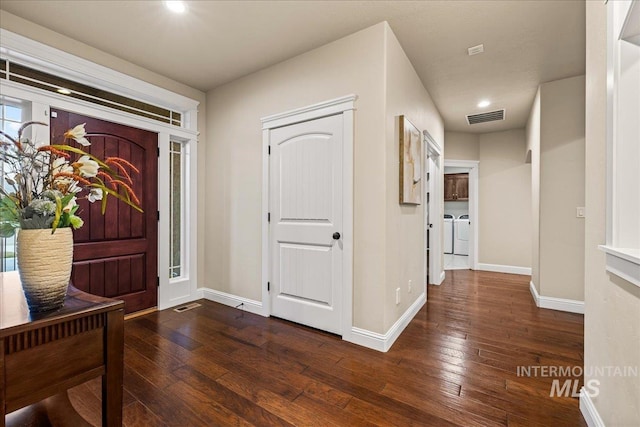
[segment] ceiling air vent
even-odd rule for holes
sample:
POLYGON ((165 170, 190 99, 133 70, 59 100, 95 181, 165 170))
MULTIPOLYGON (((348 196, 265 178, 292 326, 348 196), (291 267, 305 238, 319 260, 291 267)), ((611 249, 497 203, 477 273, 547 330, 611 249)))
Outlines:
POLYGON ((470 125, 488 122, 494 121, 505 120, 505 109, 502 109, 483 113, 468 115, 466 117, 468 124, 470 125))

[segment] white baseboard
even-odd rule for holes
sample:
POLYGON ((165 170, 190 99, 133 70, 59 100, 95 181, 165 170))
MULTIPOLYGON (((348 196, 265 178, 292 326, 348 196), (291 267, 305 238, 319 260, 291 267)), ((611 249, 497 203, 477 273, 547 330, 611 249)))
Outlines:
POLYGON ((267 317, 263 308, 262 302, 253 300, 219 291, 207 288, 201 288, 203 298, 212 301, 235 308, 242 304, 243 304, 242 310, 267 317))
POLYGON ((588 393, 584 387, 580 390, 579 407, 584 419, 589 427, 605 427, 605 425, 588 393))
POLYGON ((543 296, 539 295, 534 283, 530 280, 530 291, 537 307, 581 314, 584 314, 584 302, 582 301, 560 298, 543 296))
POLYGON ((513 274, 524 275, 531 275, 533 269, 526 267, 504 265, 490 264, 482 263, 477 263, 477 270, 496 272, 513 274))
POLYGON ((202 293, 199 289, 195 294, 183 297, 177 298, 172 299, 164 304, 158 304, 158 310, 163 310, 192 302, 204 298, 202 293))
POLYGON ((418 298, 405 312, 385 334, 381 334, 363 329, 352 327, 350 337, 346 340, 353 343, 369 348, 383 352, 387 352, 413 318, 426 302, 426 292, 423 292, 418 298))

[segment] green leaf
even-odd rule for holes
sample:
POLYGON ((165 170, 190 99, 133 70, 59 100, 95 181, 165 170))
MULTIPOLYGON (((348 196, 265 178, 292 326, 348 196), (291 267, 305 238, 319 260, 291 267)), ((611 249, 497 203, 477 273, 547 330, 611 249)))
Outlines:
POLYGON ((8 223, 0 223, 0 238, 7 238, 11 237, 16 234, 15 233, 17 227, 15 227, 11 224, 7 222, 8 223))

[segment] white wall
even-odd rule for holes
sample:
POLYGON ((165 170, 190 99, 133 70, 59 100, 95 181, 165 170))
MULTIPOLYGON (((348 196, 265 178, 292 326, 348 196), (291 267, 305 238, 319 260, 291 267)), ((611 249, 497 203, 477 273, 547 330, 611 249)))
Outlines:
MULTIPOLYGON (((443 145, 444 133, 443 122, 433 102, 395 36, 389 26, 385 24, 385 78, 386 154, 385 170, 386 182, 386 222, 385 257, 386 269, 384 298, 385 302, 384 331, 388 330, 419 296, 424 287, 425 238, 424 227, 424 197, 421 206, 399 205, 399 146, 397 120, 398 115, 405 115, 420 131, 428 130, 437 143, 443 145), (395 305, 395 293, 398 286, 401 291, 400 304, 395 305), (412 281, 412 293, 408 291, 408 280, 412 281)), ((373 230, 362 230, 368 234, 373 230)), ((368 210, 367 215, 374 212, 368 210)), ((426 194, 424 186, 422 191, 426 194)))
POLYGON ((586 38, 586 169, 585 195, 586 205, 584 260, 585 294, 585 345, 584 350, 585 382, 594 379, 600 381, 599 395, 591 398, 605 425, 610 426, 626 426, 637 425, 640 420, 640 377, 601 376, 591 372, 594 368, 612 366, 617 367, 640 366, 640 288, 613 275, 607 274, 605 270, 605 254, 596 247, 605 243, 606 219, 606 5, 601 2, 586 2, 587 27, 586 38))
POLYGON ((522 128, 508 131, 480 134, 479 139, 480 150, 479 183, 479 263, 530 268, 531 264, 532 229, 531 224, 531 165, 524 162, 526 146, 525 132, 522 128))
POLYGON ((539 195, 540 199, 539 264, 539 294, 544 296, 584 301, 584 218, 576 218, 576 207, 584 207, 585 181, 585 141, 584 137, 585 121, 585 80, 584 75, 546 83, 540 86, 540 170, 539 195))
MULTIPOLYGON (((479 246, 478 263, 483 264, 530 268, 531 264, 532 224, 531 217, 531 166, 525 162, 526 141, 524 129, 482 134, 475 134, 456 132, 445 132, 445 160, 479 160, 479 246)), ((445 202, 445 210, 447 203, 461 203, 459 202, 445 202)))

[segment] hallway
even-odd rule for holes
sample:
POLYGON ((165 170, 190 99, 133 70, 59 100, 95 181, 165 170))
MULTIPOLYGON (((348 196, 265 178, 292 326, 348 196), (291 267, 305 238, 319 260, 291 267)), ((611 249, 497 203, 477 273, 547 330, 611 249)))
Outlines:
MULTIPOLYGON (((257 316, 204 300, 201 307, 180 313, 166 310, 127 321, 125 328, 125 397, 124 420, 126 426, 159 425, 326 425, 527 426, 584 426, 576 398, 549 397, 552 378, 530 378, 517 376, 517 367, 523 365, 582 366, 583 316, 535 308, 529 292, 527 276, 461 270, 447 272, 447 278, 440 287, 428 287, 428 301, 388 353, 381 353, 344 342, 335 336, 276 319, 257 316)), ((72 400, 80 413, 97 424, 99 416, 100 383, 95 381, 72 390, 72 400)))

